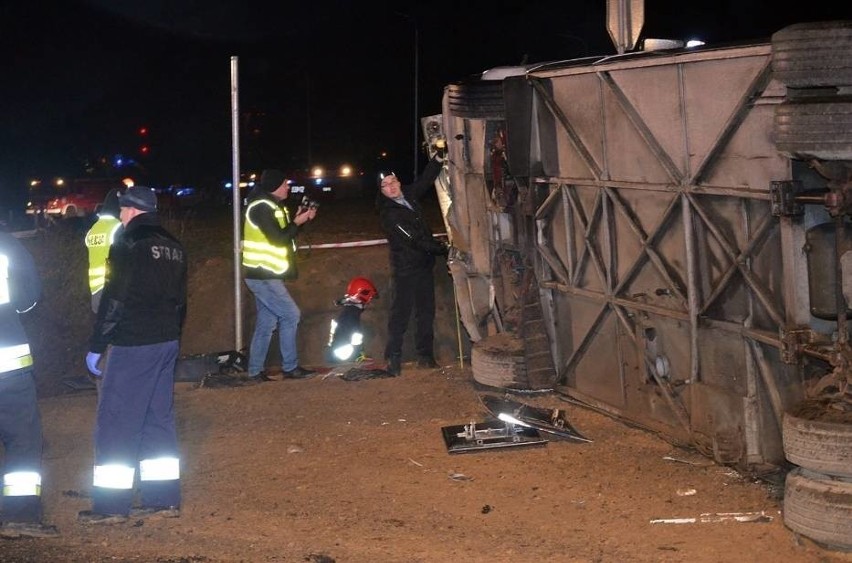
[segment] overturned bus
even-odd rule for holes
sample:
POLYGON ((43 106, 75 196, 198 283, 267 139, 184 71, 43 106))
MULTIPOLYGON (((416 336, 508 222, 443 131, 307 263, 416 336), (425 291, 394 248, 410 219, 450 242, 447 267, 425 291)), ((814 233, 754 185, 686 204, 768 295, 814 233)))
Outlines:
POLYGON ((815 22, 784 27, 765 42, 718 47, 676 48, 495 69, 445 87, 441 114, 422 119, 428 142, 446 141, 448 162, 436 185, 452 250, 449 262, 462 321, 473 343, 473 379, 486 386, 520 392, 553 392, 656 432, 675 443, 692 447, 718 462, 752 471, 786 471, 785 521, 790 528, 831 546, 852 547, 852 354, 849 341, 852 286, 852 22, 815 22))

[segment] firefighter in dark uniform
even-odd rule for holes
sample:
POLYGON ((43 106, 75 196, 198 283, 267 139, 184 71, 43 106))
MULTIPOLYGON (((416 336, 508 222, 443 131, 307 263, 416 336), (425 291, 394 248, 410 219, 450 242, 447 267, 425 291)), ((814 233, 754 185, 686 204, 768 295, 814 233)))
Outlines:
POLYGON ((362 277, 355 277, 348 283, 346 294, 334 303, 342 308, 341 312, 331 322, 326 354, 327 361, 334 363, 354 361, 359 362, 364 360, 364 336, 361 324, 361 315, 372 300, 378 298, 378 292, 374 285, 369 279, 362 277))
POLYGON ((58 535, 56 528, 41 523, 42 512, 41 493, 42 487, 41 464, 43 441, 41 421, 32 369, 33 359, 26 334, 18 315, 34 307, 41 294, 41 283, 32 257, 19 241, 8 233, 0 232, 0 437, 5 451, 2 478, 2 511, 0 515, 0 538, 32 537, 50 537, 58 535))
POLYGON ((391 301, 385 352, 387 371, 393 375, 400 375, 403 338, 413 310, 415 321, 415 343, 418 367, 437 367, 433 351, 435 303, 433 269, 436 256, 448 255, 448 246, 434 238, 429 227, 422 218, 419 200, 431 189, 442 168, 442 158, 437 156, 429 162, 420 178, 411 184, 402 186, 394 173, 381 174, 377 202, 381 224, 389 243, 391 275, 391 301))
POLYGON ((79 513, 78 521, 85 524, 111 524, 124 522, 130 514, 133 518, 154 515, 166 517, 180 516, 180 463, 173 406, 174 375, 187 299, 187 258, 181 243, 160 225, 155 191, 136 185, 119 196, 120 217, 125 230, 110 249, 106 282, 86 360, 90 372, 101 380, 95 431, 95 449, 92 510, 79 513), (134 491, 138 483, 140 506, 131 509, 134 491), (105 353, 104 368, 100 367, 101 355, 105 353))

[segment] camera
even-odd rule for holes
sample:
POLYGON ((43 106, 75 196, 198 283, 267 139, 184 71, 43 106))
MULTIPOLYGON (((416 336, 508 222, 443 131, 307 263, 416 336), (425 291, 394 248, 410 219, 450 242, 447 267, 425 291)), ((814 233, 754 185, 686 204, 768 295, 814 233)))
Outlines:
POLYGON ((313 200, 306 195, 302 199, 299 207, 306 210, 316 209, 320 206, 319 202, 313 200))

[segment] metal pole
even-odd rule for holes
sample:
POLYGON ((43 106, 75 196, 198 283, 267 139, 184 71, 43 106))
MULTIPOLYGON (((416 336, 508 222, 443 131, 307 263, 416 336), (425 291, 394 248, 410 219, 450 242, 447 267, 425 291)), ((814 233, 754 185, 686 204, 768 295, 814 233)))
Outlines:
POLYGON ((464 369, 464 353, 461 328, 460 311, 455 288, 455 283, 452 282, 455 307, 457 336, 459 359, 459 368, 462 372, 464 369))
POLYGON ((837 316, 838 350, 842 352, 848 340, 847 313, 848 308, 843 291, 843 275, 842 258, 844 253, 841 247, 844 220, 843 215, 839 212, 835 218, 835 235, 834 239, 835 247, 835 293, 837 316))
POLYGON ((235 349, 240 352, 243 348, 242 327, 242 307, 240 266, 241 262, 241 209, 239 143, 239 111, 238 88, 238 57, 232 55, 230 59, 231 79, 231 110, 232 132, 232 201, 233 223, 233 256, 234 266, 233 271, 235 314, 235 349))
POLYGON ((309 168, 314 166, 312 152, 312 133, 311 110, 311 90, 310 75, 309 72, 306 76, 306 111, 307 129, 306 133, 307 143, 307 160, 306 164, 309 168))
POLYGON ((412 180, 416 180, 418 176, 418 159, 419 153, 418 149, 419 129, 419 109, 418 105, 419 99, 419 30, 416 19, 411 15, 399 12, 394 12, 394 14, 409 21, 413 27, 413 61, 414 65, 413 76, 414 115, 413 132, 413 171, 412 180))
POLYGON ((416 20, 412 18, 412 22, 414 27, 414 115, 414 133, 413 137, 414 141, 413 175, 413 179, 417 179, 418 175, 419 167, 418 159, 419 155, 418 145, 419 135, 419 47, 419 32, 416 20))
POLYGON ((693 214, 691 202, 685 194, 681 194, 681 209, 684 228, 685 246, 685 256, 687 275, 687 299, 689 315, 690 333, 690 359, 689 382, 693 384, 699 383, 699 350, 698 319, 700 303, 699 299, 697 251, 695 247, 693 214))

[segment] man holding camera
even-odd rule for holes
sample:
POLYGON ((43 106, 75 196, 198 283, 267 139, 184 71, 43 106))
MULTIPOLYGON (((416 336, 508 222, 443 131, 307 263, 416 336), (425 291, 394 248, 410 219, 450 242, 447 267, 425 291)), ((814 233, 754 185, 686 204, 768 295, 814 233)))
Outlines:
POLYGON ((296 238, 298 227, 316 217, 317 205, 301 206, 291 222, 288 210, 283 202, 289 196, 290 186, 284 173, 279 170, 267 169, 262 172, 260 183, 249 195, 244 219, 242 263, 245 271, 245 283, 255 298, 257 314, 253 336, 250 344, 247 382, 252 383, 272 380, 263 371, 273 331, 277 328, 279 333, 279 347, 284 378, 304 379, 316 373, 299 365, 297 345, 297 329, 301 315, 300 309, 290 295, 283 282, 296 279, 296 238))

